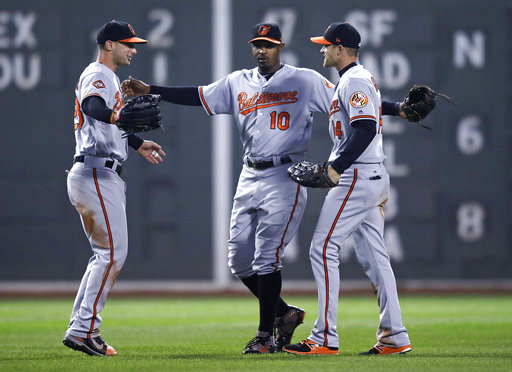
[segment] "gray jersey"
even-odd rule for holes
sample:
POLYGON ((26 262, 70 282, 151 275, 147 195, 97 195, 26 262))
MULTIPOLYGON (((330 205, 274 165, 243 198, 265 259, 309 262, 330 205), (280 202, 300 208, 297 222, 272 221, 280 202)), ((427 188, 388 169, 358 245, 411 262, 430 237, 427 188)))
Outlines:
POLYGON ((370 72, 366 70, 363 66, 358 65, 351 68, 343 74, 338 85, 330 106, 329 121, 330 125, 329 130, 333 143, 333 148, 328 161, 333 161, 345 150, 347 139, 353 131, 352 123, 357 120, 366 119, 375 120, 377 128, 376 135, 372 141, 366 149, 356 161, 363 163, 375 163, 382 162, 385 158, 382 147, 382 123, 380 114, 381 106, 381 96, 375 81, 370 72))
POLYGON ((269 274, 281 269, 284 248, 296 233, 306 204, 306 189, 299 186, 287 176, 288 163, 304 159, 309 144, 314 111, 328 113, 334 86, 314 70, 283 65, 268 80, 258 72, 258 68, 236 71, 213 83, 198 88, 202 105, 208 114, 232 114, 238 125, 244 152, 244 164, 239 179, 231 215, 230 238, 228 242, 229 256, 229 265, 233 274, 240 278, 269 274), (270 159, 270 166, 255 168, 249 163, 261 161, 268 163, 270 159), (282 163, 285 156, 289 162, 282 163))
POLYGON ((90 64, 81 75, 76 90, 75 127, 76 149, 75 156, 81 156, 82 160, 75 162, 67 177, 67 187, 69 199, 80 215, 84 231, 89 241, 94 254, 89 263, 76 296, 67 334, 84 338, 98 336, 102 320, 99 314, 106 302, 107 296, 126 259, 128 247, 128 235, 127 230, 125 184, 116 172, 117 162, 125 160, 127 156, 127 140, 121 137, 123 132, 114 125, 96 120, 84 114, 81 110, 83 99, 91 95, 96 95, 102 97, 109 108, 118 109, 122 104, 118 78, 112 70, 101 64, 96 62, 90 64), (108 162, 113 162, 109 167, 108 162))
POLYGON ((338 299, 340 284, 339 263, 339 251, 348 237, 353 236, 357 258, 376 290, 380 309, 380 322, 377 332, 377 341, 384 346, 394 348, 410 348, 408 333, 402 322, 395 280, 389 257, 384 242, 384 215, 382 209, 388 198, 390 185, 388 172, 382 162, 385 158, 382 148, 381 100, 377 85, 371 74, 360 65, 356 65, 343 73, 332 101, 329 119, 331 137, 333 141, 333 149, 329 160, 333 161, 345 150, 347 140, 353 129, 351 125, 354 121, 365 119, 374 120, 377 128, 375 137, 358 159, 344 171, 337 186, 330 189, 324 203, 314 232, 310 250, 311 263, 318 289, 319 314, 312 331, 308 339, 320 345, 339 348, 339 339, 337 329, 338 299))
POLYGON ((308 149, 314 112, 328 112, 334 86, 322 76, 313 70, 284 65, 267 81, 264 76, 258 73, 258 68, 236 71, 219 80, 208 85, 198 87, 202 105, 209 115, 220 114, 233 114, 238 124, 245 157, 252 160, 267 159, 277 156, 297 154, 304 154, 308 149))
POLYGON ((121 109, 123 102, 120 90, 120 81, 116 74, 110 69, 102 64, 97 62, 93 62, 87 66, 81 75, 75 90, 76 97, 75 106, 75 133, 76 145, 75 156, 85 155, 115 159, 122 163, 127 159, 128 148, 127 139, 122 137, 124 133, 114 125, 99 121, 83 113, 81 107, 84 99, 92 95, 96 95, 102 98, 105 102, 107 107, 115 111, 121 109))

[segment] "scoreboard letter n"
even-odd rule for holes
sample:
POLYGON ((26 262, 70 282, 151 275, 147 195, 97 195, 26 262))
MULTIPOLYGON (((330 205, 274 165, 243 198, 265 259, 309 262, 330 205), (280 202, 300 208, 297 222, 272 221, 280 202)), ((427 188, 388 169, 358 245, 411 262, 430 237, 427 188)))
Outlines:
POLYGON ((465 67, 467 62, 476 68, 483 68, 485 64, 485 36, 482 31, 475 31, 471 36, 461 30, 454 33, 454 49, 453 60, 455 67, 460 69, 465 67))

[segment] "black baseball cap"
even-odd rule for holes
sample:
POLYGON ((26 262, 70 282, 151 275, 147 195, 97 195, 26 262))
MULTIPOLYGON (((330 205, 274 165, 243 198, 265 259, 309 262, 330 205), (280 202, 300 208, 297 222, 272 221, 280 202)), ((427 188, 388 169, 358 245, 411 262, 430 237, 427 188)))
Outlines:
POLYGON ((253 27, 251 34, 251 39, 248 43, 258 40, 265 40, 277 44, 282 44, 282 37, 281 32, 278 25, 273 23, 259 23, 253 27))
POLYGON ((97 44, 104 44, 107 40, 113 41, 117 41, 131 43, 146 43, 149 41, 136 37, 135 36, 135 32, 131 25, 123 21, 119 21, 113 20, 103 25, 99 30, 97 34, 97 44))
POLYGON ((359 33, 351 24, 344 22, 336 22, 329 25, 324 34, 324 36, 315 37, 311 37, 310 40, 314 43, 325 45, 341 45, 348 48, 360 48, 361 38, 359 33))

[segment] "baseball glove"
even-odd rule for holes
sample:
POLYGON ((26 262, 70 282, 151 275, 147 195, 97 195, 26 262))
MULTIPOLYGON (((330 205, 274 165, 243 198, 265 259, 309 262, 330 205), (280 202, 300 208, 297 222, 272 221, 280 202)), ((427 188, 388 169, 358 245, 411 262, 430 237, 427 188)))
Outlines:
MULTIPOLYGON (((422 120, 435 108, 437 96, 441 97, 451 103, 456 104, 454 100, 443 94, 436 92, 426 85, 414 85, 410 90, 405 98, 404 103, 403 110, 408 121, 419 123, 422 120)), ((428 129, 430 129, 429 127, 423 126, 428 129)))
POLYGON ((307 187, 318 188, 328 188, 335 187, 336 183, 333 182, 328 175, 327 170, 328 165, 326 163, 322 164, 318 164, 305 161, 301 161, 289 167, 287 171, 290 178, 294 181, 299 184, 307 187))
POLYGON ((117 114, 117 119, 115 125, 122 130, 128 135, 134 133, 153 130, 161 127, 161 119, 159 106, 158 106, 161 96, 149 94, 147 95, 135 96, 126 100, 125 103, 121 109, 117 114))

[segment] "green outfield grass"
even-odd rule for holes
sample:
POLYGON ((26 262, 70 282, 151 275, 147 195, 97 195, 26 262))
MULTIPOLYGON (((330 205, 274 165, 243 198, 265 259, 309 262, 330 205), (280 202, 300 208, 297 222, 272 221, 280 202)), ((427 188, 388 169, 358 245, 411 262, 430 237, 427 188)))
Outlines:
MULTIPOLYGON (((111 358, 91 357, 63 346, 61 341, 66 327, 73 300, 0 300, 0 371, 193 371, 386 371, 512 371, 512 296, 422 296, 401 296, 404 322, 411 336, 413 351, 405 355, 391 356, 358 356, 359 352, 367 350, 374 344, 378 315, 376 299, 368 297, 342 297, 340 301, 338 327, 341 337, 340 355, 303 357, 286 354, 256 355, 242 355, 241 352, 247 341, 254 336, 257 324, 257 301, 252 298, 216 298, 110 299, 103 313, 102 336, 117 349, 119 355, 111 358)), ((307 312, 305 323, 296 330, 294 342, 307 337, 316 317, 317 306, 315 297, 287 297, 288 302, 305 308, 307 312)))

